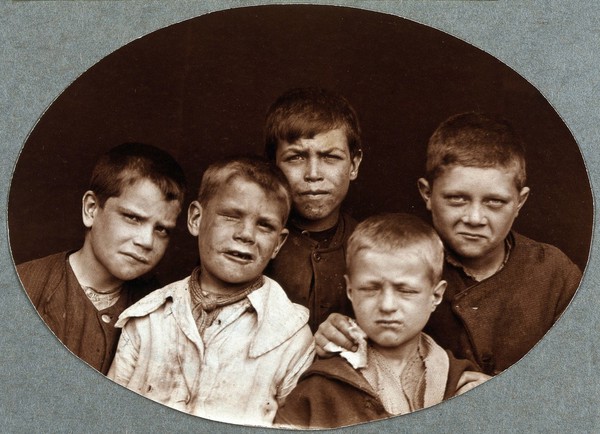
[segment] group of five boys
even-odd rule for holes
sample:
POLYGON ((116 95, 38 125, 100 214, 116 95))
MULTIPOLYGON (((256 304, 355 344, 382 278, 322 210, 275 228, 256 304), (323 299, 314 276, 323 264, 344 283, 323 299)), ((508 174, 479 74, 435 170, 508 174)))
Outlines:
POLYGON ((287 91, 268 110, 266 125, 266 157, 231 158, 213 163, 203 174, 198 196, 188 207, 187 230, 198 239, 199 265, 184 279, 147 294, 143 277, 161 260, 183 204, 186 180, 182 170, 169 154, 150 145, 128 143, 113 148, 98 160, 82 202, 82 216, 86 231, 83 248, 20 264, 16 269, 34 305, 54 333, 71 351, 113 380, 149 398, 194 415, 240 424, 306 427, 335 427, 412 412, 466 391, 517 362, 545 334, 567 306, 582 278, 579 269, 558 249, 515 233, 511 228, 528 195, 524 145, 507 122, 478 113, 460 113, 443 122, 429 139, 425 177, 418 180, 419 190, 432 217, 433 227, 408 214, 380 214, 358 223, 340 210, 351 181, 356 180, 363 155, 357 114, 345 98, 328 90, 306 88, 287 91))

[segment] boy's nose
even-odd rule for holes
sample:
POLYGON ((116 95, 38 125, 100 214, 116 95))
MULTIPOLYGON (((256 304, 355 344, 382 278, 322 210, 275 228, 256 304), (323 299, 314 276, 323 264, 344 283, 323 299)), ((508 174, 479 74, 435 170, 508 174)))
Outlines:
POLYGON ((152 249, 153 245, 154 237, 154 227, 142 225, 138 230, 134 239, 134 243, 139 246, 144 248, 144 249, 148 250, 152 249))
POLYGON ((482 225, 487 223, 484 211, 482 208, 481 204, 476 203, 472 203, 466 208, 465 213, 463 217, 463 221, 468 224, 473 225, 482 225))
POLYGON ((309 158, 306 164, 305 171, 304 180, 308 182, 313 182, 318 181, 323 179, 321 173, 320 164, 317 158, 309 158))
POLYGON ((393 290, 383 290, 380 295, 379 304, 379 309, 383 312, 394 312, 397 308, 396 297, 393 290))
POLYGON ((248 222, 242 220, 236 227, 234 235, 235 239, 245 243, 253 243, 255 236, 255 229, 254 225, 248 222))

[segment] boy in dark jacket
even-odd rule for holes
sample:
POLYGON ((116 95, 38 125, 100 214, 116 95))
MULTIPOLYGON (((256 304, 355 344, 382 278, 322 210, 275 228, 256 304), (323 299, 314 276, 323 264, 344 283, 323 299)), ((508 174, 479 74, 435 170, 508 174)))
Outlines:
MULTIPOLYGON (((464 371, 474 369, 473 365, 465 360, 457 360, 422 331, 430 316, 442 300, 446 284, 441 278, 444 254, 442 242, 432 228, 417 218, 406 214, 386 214, 368 218, 357 226, 349 240, 346 257, 347 271, 345 277, 348 297, 356 315, 356 325, 351 332, 359 343, 357 353, 350 353, 342 349, 341 356, 317 361, 305 372, 276 417, 276 423, 306 428, 331 428, 404 414, 436 404, 470 388, 470 384, 461 384, 459 379, 464 371)), ((478 384, 487 377, 479 373, 478 384)))
POLYGON ((357 113, 344 97, 332 91, 316 88, 298 88, 284 93, 273 103, 268 112, 265 127, 265 153, 283 172, 291 185, 293 205, 288 225, 289 233, 287 241, 276 258, 269 265, 265 273, 280 283, 292 301, 310 308, 309 324, 313 332, 333 311, 352 316, 351 306, 345 294, 344 271, 345 244, 356 224, 351 216, 341 211, 342 204, 347 194, 350 183, 357 178, 362 156, 360 130, 357 113))

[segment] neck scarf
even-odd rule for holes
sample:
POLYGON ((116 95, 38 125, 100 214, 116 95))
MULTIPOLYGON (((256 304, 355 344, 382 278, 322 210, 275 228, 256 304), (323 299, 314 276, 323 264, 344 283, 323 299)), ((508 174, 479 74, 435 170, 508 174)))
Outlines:
POLYGON ((204 331, 212 324, 224 306, 233 304, 243 299, 249 294, 264 285, 264 281, 262 274, 247 286, 234 293, 225 295, 215 294, 202 290, 200 283, 200 277, 201 271, 200 267, 196 267, 192 273, 189 282, 193 317, 201 336, 203 336, 204 331))

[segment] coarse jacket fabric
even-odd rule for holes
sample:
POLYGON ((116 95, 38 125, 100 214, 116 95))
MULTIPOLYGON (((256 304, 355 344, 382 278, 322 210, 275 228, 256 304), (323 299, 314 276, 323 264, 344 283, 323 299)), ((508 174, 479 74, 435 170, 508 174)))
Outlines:
POLYGON ((24 263, 17 266, 17 271, 24 287, 38 313, 61 342, 77 356, 102 373, 107 373, 113 359, 120 333, 114 326, 119 316, 126 308, 148 292, 142 282, 131 282, 124 285, 121 295, 115 305, 99 311, 85 294, 71 268, 67 257, 73 252, 62 252, 24 263))
POLYGON ((560 316, 572 298, 580 282, 582 272, 557 247, 534 241, 514 232, 510 234, 512 247, 508 261, 500 271, 483 281, 467 286, 461 274, 462 270, 446 262, 443 277, 448 283, 442 302, 433 313, 425 330, 442 346, 452 351, 457 357, 470 359, 476 363, 489 375, 496 375, 522 358, 546 333, 560 316))
MULTIPOLYGON (((385 410, 384 406, 378 395, 362 374, 339 355, 328 359, 318 359, 301 377, 297 386, 288 397, 283 407, 279 410, 275 419, 275 426, 302 428, 333 428, 386 418, 394 416, 385 410)), ((430 339, 437 351, 441 352, 446 361, 443 384, 436 384, 440 376, 432 373, 441 369, 430 366, 430 361, 425 357, 426 375, 425 380, 426 386, 424 408, 436 404, 455 395, 457 391, 461 374, 468 370, 477 369, 469 360, 458 360, 450 353, 443 350, 430 339)), ((436 364, 437 360, 431 361, 431 365, 436 364)), ((439 360, 439 352, 435 358, 439 360)))
POLYGON ((345 271, 345 253, 346 243, 357 223, 349 215, 341 213, 336 232, 327 248, 319 247, 318 243, 311 239, 292 223, 288 224, 289 233, 288 238, 276 257, 270 263, 266 270, 265 274, 277 281, 283 288, 292 302, 308 307, 310 312, 309 325, 314 333, 322 322, 326 320, 331 313, 340 313, 353 317, 353 312, 351 304, 347 297, 344 277, 345 271))
POLYGON ((188 277, 155 291, 125 311, 117 323, 117 327, 124 327, 115 358, 108 375, 113 380, 144 396, 181 411, 215 420, 251 425, 270 425, 280 404, 296 384, 300 374, 310 366, 314 357, 314 340, 307 323, 308 313, 306 308, 291 303, 279 285, 267 277, 262 287, 252 292, 243 300, 224 307, 201 337, 192 315, 188 277))

